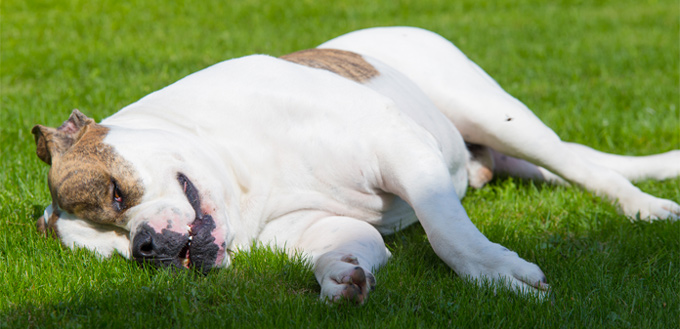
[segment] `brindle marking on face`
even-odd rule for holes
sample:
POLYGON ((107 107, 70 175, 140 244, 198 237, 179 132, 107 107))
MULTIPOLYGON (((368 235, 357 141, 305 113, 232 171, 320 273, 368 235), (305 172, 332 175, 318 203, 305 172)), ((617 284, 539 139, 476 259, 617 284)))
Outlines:
POLYGON ((333 49, 309 49, 292 53, 281 57, 282 59, 302 65, 310 67, 322 69, 330 71, 344 77, 361 83, 379 75, 379 72, 360 55, 352 52, 333 49))
POLYGON ((117 154, 111 146, 102 143, 109 129, 103 126, 92 123, 84 127, 79 139, 67 150, 56 159, 52 159, 52 166, 49 172, 48 179, 50 190, 54 200, 61 209, 78 217, 100 223, 119 225, 125 225, 125 211, 139 203, 143 194, 142 184, 131 164, 117 154), (114 185, 121 192, 122 202, 120 206, 114 202, 114 185))

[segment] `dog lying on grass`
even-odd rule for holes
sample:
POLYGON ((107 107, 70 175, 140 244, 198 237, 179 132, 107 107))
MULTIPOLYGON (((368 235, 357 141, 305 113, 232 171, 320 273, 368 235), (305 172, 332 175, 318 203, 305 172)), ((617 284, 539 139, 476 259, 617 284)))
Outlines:
POLYGON ((637 220, 677 219, 680 214, 679 204, 644 193, 630 182, 639 179, 664 179, 680 175, 680 150, 640 158, 601 153, 585 146, 564 142, 523 104, 511 96, 451 43, 431 32, 415 28, 397 27, 361 30, 333 39, 318 47, 277 58, 255 55, 222 62, 189 76, 122 109, 99 124, 76 110, 60 128, 33 127, 38 157, 51 166, 48 179, 53 202, 38 221, 39 230, 53 232, 66 246, 88 248, 105 257, 117 253, 144 263, 203 271, 229 266, 232 250, 243 249, 257 242, 310 256, 323 298, 363 303, 376 282, 373 273, 390 258, 381 236, 420 221, 436 254, 461 277, 490 280, 519 291, 545 291, 549 287, 540 268, 500 245, 489 241, 471 222, 460 202, 468 186, 480 188, 497 172, 524 178, 576 185, 617 203, 625 215, 637 220))

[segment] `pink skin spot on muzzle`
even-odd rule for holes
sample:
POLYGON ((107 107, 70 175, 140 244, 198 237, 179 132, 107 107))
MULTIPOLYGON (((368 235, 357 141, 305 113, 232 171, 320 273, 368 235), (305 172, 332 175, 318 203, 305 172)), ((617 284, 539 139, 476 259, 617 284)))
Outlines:
POLYGON ((182 234, 188 234, 190 226, 189 226, 194 220, 193 214, 186 213, 182 214, 177 208, 166 208, 159 211, 150 219, 145 222, 159 234, 166 230, 182 234))

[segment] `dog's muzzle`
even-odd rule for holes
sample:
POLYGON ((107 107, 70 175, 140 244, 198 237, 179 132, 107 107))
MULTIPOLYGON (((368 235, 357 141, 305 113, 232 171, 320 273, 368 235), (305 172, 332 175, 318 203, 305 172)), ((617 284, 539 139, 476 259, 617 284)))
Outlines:
POLYGON ((188 233, 184 234, 164 229, 159 233, 147 224, 141 225, 134 237, 132 243, 132 255, 135 260, 143 264, 151 264, 162 267, 167 267, 179 269, 195 269, 206 274, 214 267, 219 249, 212 234, 217 225, 211 215, 202 213, 199 193, 190 180, 183 174, 179 172, 177 179, 196 214, 196 219, 186 228, 188 233))

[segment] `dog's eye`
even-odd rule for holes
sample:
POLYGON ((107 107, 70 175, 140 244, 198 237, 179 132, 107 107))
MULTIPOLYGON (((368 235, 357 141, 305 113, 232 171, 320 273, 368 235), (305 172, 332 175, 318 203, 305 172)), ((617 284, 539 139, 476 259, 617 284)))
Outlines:
POLYGON ((112 190, 112 199, 114 208, 118 211, 122 210, 124 201, 123 195, 115 180, 112 180, 111 188, 112 190))

